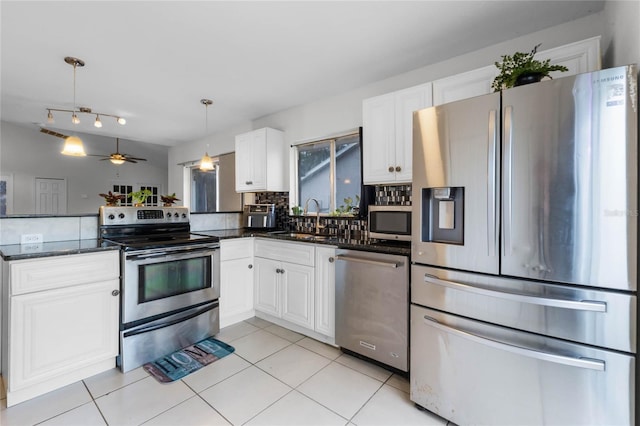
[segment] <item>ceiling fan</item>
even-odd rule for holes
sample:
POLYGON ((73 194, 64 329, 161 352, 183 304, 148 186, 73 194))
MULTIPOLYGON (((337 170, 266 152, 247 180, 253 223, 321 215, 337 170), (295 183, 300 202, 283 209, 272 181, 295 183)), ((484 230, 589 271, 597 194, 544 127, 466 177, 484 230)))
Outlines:
MULTIPOLYGON (((90 156, 103 157, 100 161, 109 160, 116 165, 122 164, 125 162, 136 163, 139 161, 146 161, 146 159, 132 156, 125 154, 119 152, 119 138, 116 138, 116 152, 109 155, 87 154, 90 156)), ((43 128, 40 128, 40 132, 57 137, 64 139, 68 139, 68 136, 54 131, 43 128)))
POLYGON ((120 153, 119 150, 119 138, 116 138, 116 152, 112 153, 109 155, 105 155, 87 154, 90 156, 103 157, 100 161, 109 160, 115 164, 122 164, 125 162, 136 163, 139 161, 146 161, 146 159, 132 156, 128 154, 120 153))

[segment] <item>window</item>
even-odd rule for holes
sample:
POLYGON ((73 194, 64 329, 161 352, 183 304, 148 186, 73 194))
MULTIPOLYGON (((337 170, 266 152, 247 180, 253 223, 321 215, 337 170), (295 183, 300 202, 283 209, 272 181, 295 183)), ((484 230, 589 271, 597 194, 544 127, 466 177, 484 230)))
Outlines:
MULTIPOLYGON (((127 197, 126 199, 120 201, 120 206, 133 206, 134 204, 132 198, 128 197, 128 194, 134 191, 134 185, 125 184, 121 183, 112 183, 113 193, 117 193, 127 195, 127 197)), ((159 186, 152 184, 139 184, 137 187, 141 190, 147 189, 151 191, 152 195, 148 197, 145 203, 146 206, 159 206, 159 186)))
MULTIPOLYGON (((313 198, 318 201, 321 213, 329 214, 344 206, 346 198, 351 198, 353 206, 358 206, 357 200, 361 195, 361 143, 360 132, 329 139, 297 145, 297 200, 302 208, 308 199, 313 198)), ((315 211, 315 205, 312 201, 309 210, 315 211)))
POLYGON ((201 171, 198 166, 191 167, 190 176, 191 174, 191 181, 190 195, 191 193, 190 206, 191 212, 216 212, 218 201, 218 164, 214 162, 214 170, 210 171, 201 171))

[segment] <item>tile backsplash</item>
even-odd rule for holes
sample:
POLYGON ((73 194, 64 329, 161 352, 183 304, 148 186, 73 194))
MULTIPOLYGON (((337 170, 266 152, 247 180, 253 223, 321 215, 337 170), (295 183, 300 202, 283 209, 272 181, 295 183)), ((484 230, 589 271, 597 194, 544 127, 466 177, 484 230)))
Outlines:
POLYGON ((412 205, 412 187, 409 183, 404 185, 375 185, 375 205, 401 205, 408 206, 412 205))
MULTIPOLYGON (((277 224, 278 229, 294 232, 302 232, 313 233, 315 228, 315 216, 290 216, 289 192, 263 192, 255 194, 255 203, 275 204, 276 208, 277 224)), ((320 225, 324 234, 352 239, 362 239, 367 238, 368 225, 366 218, 333 217, 321 216, 320 225)), ((383 185, 375 186, 375 205, 411 205, 412 197, 411 185, 383 185)))

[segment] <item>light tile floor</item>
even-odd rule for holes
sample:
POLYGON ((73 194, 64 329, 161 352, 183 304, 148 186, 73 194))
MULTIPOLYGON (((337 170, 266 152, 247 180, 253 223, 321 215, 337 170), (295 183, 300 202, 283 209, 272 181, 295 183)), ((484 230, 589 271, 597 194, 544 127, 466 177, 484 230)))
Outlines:
POLYGON ((338 349, 257 318, 252 319, 224 328, 216 337, 234 346, 234 353, 178 381, 162 385, 140 368, 124 374, 114 369, 6 409, 6 397, 1 393, 0 426, 47 425, 161 425, 172 426, 203 425, 373 425, 448 425, 447 421, 429 412, 417 410, 409 399, 409 382, 404 378, 363 360, 341 353, 338 349))

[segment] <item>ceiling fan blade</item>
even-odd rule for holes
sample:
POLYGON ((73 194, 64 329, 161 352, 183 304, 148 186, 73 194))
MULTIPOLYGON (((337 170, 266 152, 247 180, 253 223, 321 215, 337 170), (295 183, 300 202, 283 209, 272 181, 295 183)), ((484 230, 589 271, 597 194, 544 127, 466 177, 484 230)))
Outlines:
POLYGON ((64 139, 65 139, 69 136, 64 135, 60 133, 49 130, 44 128, 40 128, 40 132, 57 137, 64 139))
POLYGON ((87 156, 102 157, 104 158, 102 159, 108 159, 111 157, 107 155, 91 154, 87 154, 87 156))
POLYGON ((124 161, 132 163, 137 163, 137 161, 135 161, 132 159, 128 157, 126 157, 125 159, 124 157, 124 161))
POLYGON ((137 157, 134 157, 127 154, 121 154, 122 156, 127 158, 128 159, 136 160, 141 161, 147 161, 146 159, 137 157))

